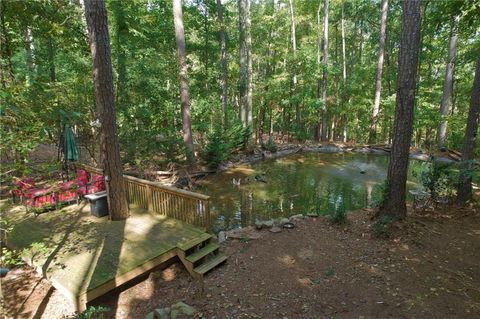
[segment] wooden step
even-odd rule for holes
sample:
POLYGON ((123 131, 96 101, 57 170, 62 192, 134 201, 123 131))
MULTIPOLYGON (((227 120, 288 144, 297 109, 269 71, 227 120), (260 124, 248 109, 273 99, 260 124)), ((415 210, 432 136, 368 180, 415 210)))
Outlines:
POLYGON ((202 264, 194 269, 194 272, 199 273, 197 274, 203 275, 214 268, 218 265, 225 261, 227 258, 227 256, 223 254, 218 254, 213 258, 207 261, 206 263, 202 264))
POLYGON ((183 242, 177 245, 178 248, 184 251, 186 251, 200 244, 205 241, 209 240, 209 239, 213 236, 207 233, 202 233, 195 238, 185 242, 183 242))
POLYGON ((185 258, 189 261, 189 262, 194 263, 196 262, 202 258, 215 251, 218 250, 219 246, 218 244, 214 243, 209 243, 198 251, 192 254, 185 258))

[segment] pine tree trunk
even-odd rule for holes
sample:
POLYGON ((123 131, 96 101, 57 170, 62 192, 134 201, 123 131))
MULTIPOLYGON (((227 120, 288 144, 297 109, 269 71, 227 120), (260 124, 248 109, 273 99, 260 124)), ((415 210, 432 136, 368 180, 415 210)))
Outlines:
POLYGON ((85 13, 93 61, 93 73, 97 111, 101 125, 100 129, 102 153, 103 153, 103 164, 110 216, 111 220, 121 220, 128 217, 128 210, 127 195, 122 174, 122 168, 117 137, 116 117, 111 58, 107 19, 107 13, 104 0, 85 0, 85 13))
POLYGON ((447 133, 447 122, 446 118, 449 113, 449 104, 452 93, 453 83, 453 77, 455 62, 457 48, 458 34, 458 24, 459 20, 458 16, 453 18, 451 26, 450 36, 447 61, 445 73, 445 77, 444 81, 442 98, 440 108, 440 113, 442 117, 442 120, 438 128, 437 135, 437 144, 439 149, 444 147, 447 133))
POLYGON ((10 44, 10 40, 9 35, 5 21, 5 14, 7 2, 6 0, 0 0, 0 52, 2 57, 1 61, 0 70, 0 75, 2 87, 6 88, 7 84, 7 78, 9 78, 12 83, 15 79, 14 71, 12 61, 12 54, 10 44))
MULTIPOLYGON (((296 45, 296 41, 295 20, 294 13, 293 0, 289 0, 290 17, 291 33, 291 39, 293 58, 293 81, 292 94, 295 96, 297 92, 297 81, 296 64, 297 58, 296 45)), ((301 128, 301 122, 302 124, 301 116, 301 112, 299 103, 295 101, 296 122, 296 126, 297 130, 301 128)))
MULTIPOLYGON (((319 76, 320 72, 321 64, 321 53, 323 45, 322 43, 321 28, 321 23, 320 14, 323 0, 319 0, 319 4, 317 12, 317 69, 318 73, 317 78, 317 88, 316 93, 317 101, 320 101, 321 93, 321 77, 319 76)), ((323 108, 318 109, 318 121, 317 126, 315 129, 314 140, 318 142, 321 138, 322 126, 322 114, 323 108)))
POLYGON ((378 52, 378 58, 376 74, 375 91, 373 108, 368 142, 372 144, 376 143, 376 138, 378 122, 378 116, 380 108, 381 90, 382 76, 384 57, 384 53, 386 33, 386 26, 388 11, 388 0, 382 0, 382 7, 380 25, 379 47, 378 52))
POLYGON ((220 41, 221 59, 222 79, 221 77, 222 87, 222 94, 223 116, 223 126, 225 130, 228 126, 228 103, 227 68, 227 54, 226 50, 225 29, 224 21, 223 16, 223 7, 220 0, 216 0, 217 11, 217 15, 218 21, 220 25, 219 35, 220 41))
POLYGON ((252 48, 251 27, 250 8, 251 4, 251 0, 246 0, 246 9, 245 13, 246 15, 245 23, 246 21, 245 28, 246 45, 247 65, 247 102, 246 100, 247 108, 247 125, 250 129, 251 134, 253 134, 253 82, 252 59, 252 48))
POLYGON ((195 162, 195 158, 193 140, 190 119, 189 93, 188 84, 188 77, 186 59, 186 47, 183 22, 182 4, 180 0, 172 0, 173 4, 173 11, 174 19, 177 54, 177 58, 179 70, 180 93, 181 107, 182 122, 183 138, 186 149, 186 157, 189 164, 194 166, 195 162))
POLYGON ((471 174, 472 168, 472 161, 474 158, 474 151, 479 119, 480 107, 480 55, 478 55, 476 63, 476 67, 474 80, 471 94, 470 105, 465 134, 462 155, 460 178, 457 196, 457 202, 462 205, 465 204, 472 199, 472 178, 471 174))
POLYGON ((323 55, 323 61, 324 67, 322 81, 322 98, 324 105, 323 104, 322 121, 322 135, 321 137, 322 141, 326 141, 328 137, 328 123, 327 118, 328 114, 327 110, 328 106, 327 100, 328 78, 328 73, 327 69, 328 63, 328 45, 329 15, 329 0, 324 0, 323 12, 324 14, 323 42, 323 47, 322 51, 323 55))
POLYGON ((409 160, 409 151, 412 138, 413 111, 414 107, 416 87, 416 76, 418 64, 420 36, 421 22, 421 0, 411 0, 402 2, 402 22, 400 43, 399 62, 395 116, 392 147, 391 151, 387 177, 388 189, 386 196, 380 210, 380 215, 398 218, 402 218, 406 216, 406 188, 407 172, 409 160))
POLYGON ((246 97, 247 85, 247 68, 246 37, 246 0, 238 0, 239 20, 239 81, 239 89, 240 119, 244 127, 248 126, 247 125, 247 101, 246 97))

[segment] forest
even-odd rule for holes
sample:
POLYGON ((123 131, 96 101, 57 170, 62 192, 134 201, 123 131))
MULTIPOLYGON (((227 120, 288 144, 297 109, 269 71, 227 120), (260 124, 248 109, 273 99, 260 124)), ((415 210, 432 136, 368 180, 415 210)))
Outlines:
POLYGON ((0 312, 8 318, 327 318, 475 318, 480 311, 480 278, 478 252, 480 248, 479 171, 480 57, 480 0, 0 0, 0 312))
MULTIPOLYGON (((246 135, 251 137, 250 146, 267 144, 270 136, 282 141, 322 140, 354 143, 391 144, 397 81, 400 28, 400 1, 347 1, 252 1, 248 8, 238 7, 236 1, 185 1, 183 8, 191 131, 196 154, 208 161, 218 161, 209 157, 208 144, 217 145, 221 150, 213 150, 214 156, 225 158, 246 135)), ((1 57, 2 113, 2 156, 23 162, 31 150, 41 143, 57 143, 65 122, 74 125, 81 144, 93 155, 98 153, 97 130, 90 124, 97 118, 91 72, 91 58, 81 1, 10 1, 1 1, 2 53, 1 57)), ((124 163, 160 165, 185 159, 185 144, 183 140, 173 9, 169 1, 107 1, 119 141, 124 163)), ((459 150, 462 146, 476 57, 479 51, 479 1, 424 1, 422 8, 421 47, 418 66, 412 145, 424 148, 446 147, 459 150)))

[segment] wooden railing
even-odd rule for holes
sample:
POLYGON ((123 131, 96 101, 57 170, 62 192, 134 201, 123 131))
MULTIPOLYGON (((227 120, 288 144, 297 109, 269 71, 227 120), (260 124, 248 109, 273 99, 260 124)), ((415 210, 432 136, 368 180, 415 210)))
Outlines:
MULTIPOLYGON (((209 232, 211 229, 211 225, 209 201, 209 196, 163 185, 157 182, 153 182, 127 175, 123 175, 128 195, 128 203, 146 209, 150 212, 156 213, 180 220, 198 226, 205 227, 209 232)), ((91 173, 102 174, 102 170, 83 164, 79 165, 91 173)))

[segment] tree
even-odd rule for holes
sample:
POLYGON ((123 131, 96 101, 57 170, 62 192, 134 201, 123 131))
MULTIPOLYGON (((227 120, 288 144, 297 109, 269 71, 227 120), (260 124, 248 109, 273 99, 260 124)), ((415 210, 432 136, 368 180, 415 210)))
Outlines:
POLYGON ((328 127, 327 114, 327 101, 328 79, 328 45, 329 17, 329 0, 324 0, 323 5, 324 20, 323 33, 323 45, 322 45, 323 63, 322 91, 323 108, 322 117, 322 132, 321 137, 322 141, 327 140, 328 127))
POLYGON ((123 178, 117 135, 115 103, 114 95, 110 47, 108 29, 107 14, 104 0, 85 0, 85 12, 92 56, 93 60, 93 76, 97 109, 98 116, 100 121, 101 143, 103 158, 103 165, 109 208, 110 218, 113 220, 121 220, 128 217, 128 206, 125 185, 123 178))
POLYGON ((247 0, 238 0, 239 22, 239 69, 240 67, 239 76, 239 91, 240 113, 240 119, 245 128, 247 124, 247 61, 246 38, 246 20, 247 0))
POLYGON ((472 161, 474 157, 474 150, 477 133, 480 109, 480 55, 477 56, 476 67, 473 85, 472 88, 470 101, 470 105, 465 133, 462 155, 460 178, 457 195, 457 202, 460 204, 466 204, 472 197, 472 178, 471 174, 472 166, 472 161))
POLYGON ((388 10, 388 0, 382 0, 382 6, 380 24, 379 46, 378 53, 378 58, 376 74, 375 89, 374 101, 372 115, 370 130, 369 135, 369 143, 376 143, 376 138, 378 122, 378 117, 380 106, 381 91, 382 73, 383 69, 384 53, 386 33, 386 26, 388 10))
POLYGON ((181 107, 182 120, 183 138, 186 149, 186 155, 188 163, 191 165, 195 165, 195 158, 193 140, 190 119, 189 91, 188 88, 188 77, 186 61, 186 48, 184 31, 183 20, 182 5, 181 0, 173 0, 173 9, 177 54, 177 58, 179 70, 180 93, 181 107))
MULTIPOLYGON (((293 58, 293 65, 294 63, 293 70, 293 95, 296 95, 297 88, 297 84, 296 63, 297 57, 295 23, 293 0, 289 0, 290 15, 291 33, 291 38, 293 58)), ((301 128, 301 113, 299 103, 295 100, 296 121, 297 130, 301 128)))
POLYGON ((221 0, 217 0, 216 3, 217 13, 217 17, 220 27, 219 33, 221 56, 221 62, 222 76, 221 80, 222 84, 222 94, 223 116, 223 125, 224 129, 227 128, 228 122, 227 108, 228 106, 228 97, 227 74, 227 56, 225 36, 225 28, 223 16, 223 8, 221 0))
POLYGON ((440 113, 442 117, 442 120, 438 128, 437 137, 437 144, 439 149, 444 147, 446 138, 447 130, 447 122, 446 118, 449 113, 449 102, 452 94, 453 86, 453 77, 455 62, 457 48, 458 34, 458 29, 459 17, 457 16, 453 16, 451 24, 450 35, 448 51, 448 55, 445 73, 442 98, 440 108, 440 113))
POLYGON ((245 28, 246 44, 247 66, 247 126, 250 128, 250 132, 253 133, 252 127, 253 121, 253 85, 252 52, 251 22, 250 11, 251 4, 250 0, 246 0, 245 21, 245 28))
POLYGON ((402 218, 406 216, 406 188, 407 172, 409 160, 409 152, 413 128, 412 123, 416 89, 416 76, 418 64, 421 22, 421 0, 404 0, 402 4, 402 19, 397 87, 394 127, 393 132, 393 139, 387 176, 388 187, 384 201, 380 208, 380 215, 389 216, 396 218, 402 218))

